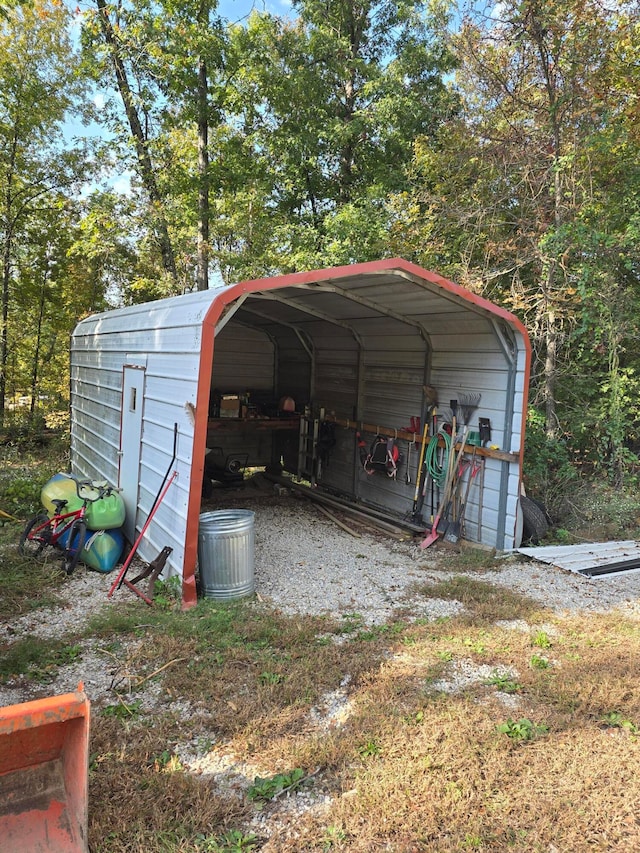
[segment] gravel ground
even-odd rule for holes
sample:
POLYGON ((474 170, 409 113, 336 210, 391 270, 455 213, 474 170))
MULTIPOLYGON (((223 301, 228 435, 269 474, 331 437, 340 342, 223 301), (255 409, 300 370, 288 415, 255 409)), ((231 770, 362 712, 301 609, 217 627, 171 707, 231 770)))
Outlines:
MULTIPOLYGON (((383 534, 364 531, 345 515, 341 519, 361 533, 355 538, 324 515, 317 506, 294 494, 268 495, 247 491, 238 497, 224 496, 224 507, 243 507, 255 510, 255 575, 256 599, 274 604, 287 614, 357 615, 369 626, 386 622, 399 607, 413 616, 432 619, 460 612, 461 603, 415 595, 415 583, 450 578, 451 552, 437 547, 424 552, 417 541, 399 541, 383 534)), ((559 614, 619 611, 632 618, 640 618, 640 572, 612 578, 588 579, 517 555, 506 558, 500 571, 474 572, 472 576, 528 595, 559 614)), ((106 597, 116 575, 104 575, 79 567, 60 590, 63 606, 24 615, 0 624, 0 643, 10 643, 23 636, 58 637, 78 628, 103 608, 119 608, 124 600, 138 606, 142 625, 148 606, 125 587, 106 597)), ((55 682, 40 686, 18 681, 0 687, 0 706, 73 690, 81 680, 94 709, 116 701, 116 692, 125 693, 135 682, 127 671, 127 659, 135 655, 136 640, 114 657, 99 642, 85 641, 80 659, 60 670, 55 682)), ((214 742, 206 755, 198 754, 198 744, 185 743, 175 749, 184 767, 217 788, 242 797, 256 775, 269 776, 273 769, 248 764, 234 754, 230 744, 214 742)), ((255 812, 251 827, 265 841, 260 848, 265 853, 295 848, 296 823, 302 812, 327 808, 330 802, 319 779, 316 791, 306 788, 255 812)), ((350 714, 349 674, 339 688, 321 699, 309 714, 309 727, 321 734, 343 724, 350 714)), ((438 688, 451 693, 492 674, 469 659, 455 661, 438 688)), ((157 706, 159 684, 150 683, 142 695, 142 710, 152 714, 157 706)), ((513 630, 531 630, 522 619, 500 624, 513 630)), ((191 713, 187 696, 176 701, 174 710, 191 713)), ((504 705, 516 713, 518 698, 503 694, 504 705)))
MULTIPOLYGON (((357 538, 344 531, 307 500, 294 495, 270 496, 247 494, 228 499, 225 506, 240 505, 255 510, 255 583, 258 600, 275 604, 286 614, 356 614, 368 625, 385 623, 399 607, 408 608, 414 617, 435 618, 454 614, 462 608, 459 602, 415 596, 412 587, 417 583, 450 577, 447 565, 450 553, 438 548, 422 551, 417 541, 398 541, 387 536, 363 531, 357 538)), ((617 611, 640 619, 640 571, 608 579, 590 579, 525 558, 510 557, 500 571, 472 572, 474 577, 527 594, 558 613, 617 611)), ((117 608, 123 600, 137 603, 142 618, 148 607, 125 587, 106 597, 115 576, 85 570, 81 565, 60 591, 64 604, 58 608, 33 612, 0 624, 0 642, 11 642, 23 636, 58 637, 81 626, 102 608, 117 608)), ((44 686, 18 682, 0 687, 0 706, 74 689, 82 680, 90 700, 99 705, 112 700, 112 686, 123 677, 121 665, 87 642, 82 659, 61 669, 55 682, 44 686)), ((344 516, 344 520, 355 529, 357 525, 344 516)))

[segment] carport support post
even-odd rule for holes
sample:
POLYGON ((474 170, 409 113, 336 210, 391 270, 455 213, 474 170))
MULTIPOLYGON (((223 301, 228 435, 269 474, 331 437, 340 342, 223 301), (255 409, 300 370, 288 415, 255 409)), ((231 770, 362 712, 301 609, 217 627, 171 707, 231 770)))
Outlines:
MULTIPOLYGON (((513 421, 515 390, 515 382, 517 363, 517 349, 516 344, 510 334, 510 330, 497 324, 494 320, 493 325, 509 366, 505 402, 504 439, 504 449, 510 448, 513 431, 513 421)), ((505 529, 510 470, 510 462, 503 461, 501 465, 496 548, 500 550, 504 549, 506 533, 505 529)), ((521 428, 524 429, 524 423, 521 428)))

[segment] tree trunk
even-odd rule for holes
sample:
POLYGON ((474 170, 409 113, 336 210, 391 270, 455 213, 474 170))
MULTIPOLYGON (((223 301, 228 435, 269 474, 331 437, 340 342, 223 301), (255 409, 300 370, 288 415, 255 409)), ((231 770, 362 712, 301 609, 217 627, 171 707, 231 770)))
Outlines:
POLYGON ((10 261, 11 251, 10 236, 7 232, 5 236, 5 242, 3 254, 2 293, 2 326, 0 334, 0 427, 4 422, 5 403, 6 393, 6 375, 8 355, 8 318, 10 273, 11 265, 10 261))
POLYGON ((0 425, 4 424, 6 393, 6 377, 8 358, 8 319, 10 295, 11 261, 13 230, 13 200, 12 193, 17 145, 17 139, 14 132, 11 148, 11 153, 7 168, 3 218, 5 224, 4 229, 4 237, 2 275, 2 324, 0 332, 0 425))
MULTIPOLYGON (((197 290, 202 291, 208 289, 209 281, 209 219, 210 215, 209 198, 209 162, 208 139, 208 78, 206 61, 200 56, 198 68, 198 88, 197 92, 198 104, 198 233, 197 256, 197 290)), ((206 26, 208 22, 208 5, 206 1, 200 7, 199 20, 200 26, 206 26)))
MULTIPOLYGON (((141 179, 154 208, 162 211, 164 199, 158 187, 148 149, 147 142, 136 108, 123 59, 120 54, 118 43, 111 22, 105 0, 96 0, 103 37, 110 50, 118 87, 134 141, 141 179)), ((177 283, 177 273, 174 255, 167 224, 164 216, 161 211, 158 216, 158 240, 164 268, 177 283)))
POLYGON ((557 355, 557 323, 555 311, 549 307, 546 318, 545 343, 544 385, 545 407, 546 435, 551 439, 555 437, 557 433, 556 390, 557 355))
POLYGON ((46 286, 48 278, 48 265, 44 272, 40 294, 38 315, 37 319, 36 338, 31 375, 31 397, 30 412, 33 417, 36 406, 36 402, 38 395, 39 371, 40 356, 42 337, 42 330, 46 301, 46 286))

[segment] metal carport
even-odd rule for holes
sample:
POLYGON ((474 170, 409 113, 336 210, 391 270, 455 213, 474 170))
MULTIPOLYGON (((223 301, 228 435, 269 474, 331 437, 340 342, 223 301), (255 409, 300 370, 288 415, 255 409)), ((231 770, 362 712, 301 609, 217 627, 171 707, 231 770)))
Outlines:
MULTIPOLYGON (((521 525, 519 502, 531 349, 525 327, 514 315, 440 276, 399 258, 253 280, 108 312, 82 320, 73 333, 71 354, 72 469, 86 476, 103 476, 124 486, 132 532, 141 528, 175 445, 176 483, 148 530, 139 553, 148 561, 167 543, 174 547, 169 570, 182 575, 184 605, 194 604, 198 525, 205 452, 210 428, 209 409, 212 390, 251 389, 251 393, 293 396, 298 413, 306 410, 313 421, 321 416, 339 423, 329 465, 323 467, 318 487, 401 518, 411 506, 415 488, 402 480, 367 476, 359 467, 355 436, 366 425, 398 432, 423 410, 423 384, 435 386, 442 406, 469 390, 482 395, 478 413, 491 421, 493 449, 484 450, 486 469, 482 506, 482 544, 502 550, 519 546, 521 525), (135 410, 134 429, 129 424, 132 405, 135 410), (137 441, 139 452, 130 457, 137 441)), ((279 433, 249 433, 253 425, 247 424, 244 440, 260 463, 272 452, 279 433)), ((469 523, 476 521, 480 506, 477 497, 468 504, 469 523)))

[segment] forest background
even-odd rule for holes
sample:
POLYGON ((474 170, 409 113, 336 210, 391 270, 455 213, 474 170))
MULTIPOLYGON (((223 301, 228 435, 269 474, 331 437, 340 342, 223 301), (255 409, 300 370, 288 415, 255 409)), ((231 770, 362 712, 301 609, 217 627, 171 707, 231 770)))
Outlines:
POLYGON ((2 313, 0 332, 0 431, 7 441, 59 424, 68 411, 68 339, 79 318, 96 311, 248 278, 399 256, 438 272, 520 315, 531 336, 533 355, 526 465, 529 488, 560 516, 576 481, 587 477, 615 489, 636 487, 640 441, 638 309, 640 226, 640 14, 637 3, 620 0, 526 0, 459 6, 448 0, 294 0, 282 15, 242 2, 203 0, 93 0, 75 7, 56 0, 0 1, 0 229, 2 313))

